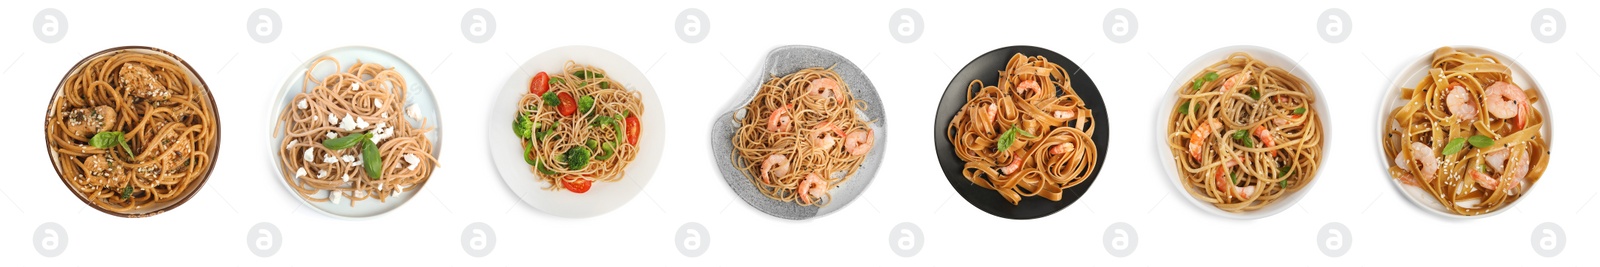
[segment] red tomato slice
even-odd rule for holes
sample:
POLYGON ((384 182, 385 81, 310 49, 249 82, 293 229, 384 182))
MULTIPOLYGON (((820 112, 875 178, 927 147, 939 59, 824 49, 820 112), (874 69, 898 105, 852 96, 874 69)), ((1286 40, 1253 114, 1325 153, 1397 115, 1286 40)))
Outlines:
POLYGON ((625 129, 627 140, 630 145, 638 145, 638 141, 640 133, 640 123, 636 115, 630 113, 629 116, 625 118, 624 122, 625 124, 625 129))
POLYGON ((570 182, 564 180, 561 185, 567 190, 571 192, 581 194, 587 192, 591 188, 592 184, 592 180, 584 179, 580 178, 570 182))
POLYGON ((543 72, 540 72, 534 76, 530 82, 529 89, 529 93, 535 95, 541 95, 548 91, 549 87, 549 77, 547 73, 543 72))
POLYGON ((558 111, 562 116, 571 116, 576 112, 577 108, 576 103, 573 97, 569 93, 565 92, 558 92, 557 96, 559 100, 558 111))

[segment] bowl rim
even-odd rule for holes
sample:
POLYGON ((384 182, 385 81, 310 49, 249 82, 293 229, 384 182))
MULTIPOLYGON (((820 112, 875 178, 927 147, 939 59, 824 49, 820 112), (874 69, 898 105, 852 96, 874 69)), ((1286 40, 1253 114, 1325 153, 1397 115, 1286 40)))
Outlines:
POLYGON ((1290 208, 1307 195, 1320 179, 1316 179, 1327 169, 1322 166, 1332 154, 1330 148, 1333 142, 1332 116, 1328 112, 1328 99, 1322 89, 1308 70, 1299 62, 1273 49, 1252 45, 1233 45, 1219 48, 1203 53, 1173 76, 1173 81, 1169 85, 1157 107, 1154 134, 1158 160, 1168 181, 1182 198, 1202 210, 1221 217, 1242 220, 1254 220, 1272 216, 1290 208), (1209 203, 1203 203, 1189 194, 1187 186, 1183 184, 1176 172, 1177 165, 1172 160, 1173 155, 1166 145, 1168 126, 1172 112, 1166 106, 1176 101, 1176 91, 1182 83, 1188 82, 1188 76, 1182 75, 1195 72, 1216 62, 1216 59, 1237 52, 1245 52, 1259 59, 1288 61, 1288 66, 1275 66, 1280 68, 1289 67, 1288 71, 1305 81, 1317 99, 1312 105, 1321 118, 1319 121, 1323 128, 1322 153, 1318 160, 1319 167, 1304 187, 1286 197, 1257 210, 1242 212, 1231 212, 1222 210, 1209 203))
MULTIPOLYGON (((1425 202, 1406 191, 1406 185, 1402 184, 1388 174, 1387 169, 1392 162, 1384 150, 1382 137, 1385 133, 1387 118, 1387 114, 1394 109, 1393 104, 1400 103, 1397 93, 1409 84, 1415 85, 1411 69, 1426 70, 1431 61, 1433 52, 1440 48, 1448 47, 1458 51, 1479 54, 1490 54, 1515 73, 1520 71, 1521 75, 1526 77, 1525 81, 1515 82, 1519 87, 1525 84, 1533 87, 1522 86, 1526 88, 1540 88, 1537 80, 1526 67, 1517 62, 1515 58, 1496 50, 1474 45, 1446 45, 1420 54, 1415 60, 1404 62, 1390 83, 1388 88, 1378 95, 1378 108, 1374 115, 1376 117, 1374 129, 1379 138, 1376 146, 1377 160, 1379 161, 1378 176, 1393 184, 1392 188, 1419 209, 1445 218, 1468 219, 1485 218, 1500 214, 1513 208, 1532 192, 1537 183, 1530 183, 1517 200, 1491 212, 1477 215, 1465 215, 1452 213, 1429 206, 1424 203, 1435 203, 1442 207, 1444 203, 1425 202)), ((1546 122, 1542 131, 1547 146, 1553 145, 1553 123, 1554 119, 1549 97, 1542 88, 1538 92, 1541 102, 1533 106, 1542 105, 1546 122)))
POLYGON ((112 211, 94 203, 76 190, 62 173, 62 168, 58 155, 49 139, 44 143, 54 169, 62 183, 83 203, 97 210, 110 215, 126 218, 144 218, 161 214, 181 206, 194 197, 204 186, 222 158, 220 153, 222 143, 222 124, 220 108, 216 103, 209 86, 187 61, 167 50, 148 46, 128 45, 105 49, 88 55, 75 64, 63 77, 52 94, 50 105, 46 107, 45 133, 48 136, 51 119, 55 111, 55 103, 62 97, 61 92, 67 80, 82 70, 84 64, 90 60, 114 53, 123 52, 130 52, 149 53, 169 57, 184 68, 188 75, 200 84, 200 90, 205 96, 206 102, 211 108, 209 114, 215 122, 217 135, 212 142, 216 142, 208 152, 213 158, 212 162, 198 179, 190 182, 194 185, 175 201, 169 202, 170 205, 146 213, 125 213, 112 211))

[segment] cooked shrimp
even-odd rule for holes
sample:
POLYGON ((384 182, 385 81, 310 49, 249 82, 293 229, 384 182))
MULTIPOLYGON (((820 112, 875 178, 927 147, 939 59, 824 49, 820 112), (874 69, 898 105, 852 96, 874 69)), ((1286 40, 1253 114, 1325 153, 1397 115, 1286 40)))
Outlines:
POLYGON ((1188 151, 1192 158, 1199 160, 1203 149, 1204 141, 1206 139, 1215 131, 1222 126, 1220 122, 1214 118, 1210 118, 1206 122, 1197 126, 1191 134, 1188 144, 1188 151))
POLYGON ((1527 97, 1521 88, 1514 84, 1503 82, 1496 82, 1485 89, 1483 105, 1486 110, 1492 115, 1497 118, 1506 119, 1515 118, 1515 125, 1519 129, 1525 126, 1526 116, 1521 116, 1521 113, 1526 110, 1527 102, 1527 97))
POLYGON ((1015 173, 1020 167, 1022 161, 1022 157, 1013 157, 1013 159, 1008 165, 1004 166, 999 169, 1002 175, 1011 175, 1015 173))
POLYGON ((1026 95, 1026 92, 1029 91, 1037 92, 1041 91, 1040 84, 1035 80, 1030 79, 1022 82, 1018 83, 1016 90, 1018 95, 1026 95))
POLYGON ((829 189, 826 180, 822 179, 821 176, 816 173, 810 173, 802 180, 797 189, 798 191, 797 197, 803 205, 807 205, 811 204, 811 198, 816 198, 820 200, 826 195, 829 189))
POLYGON ((1529 170, 1531 161, 1528 153, 1525 149, 1518 152, 1514 162, 1508 162, 1509 150, 1498 150, 1487 154, 1483 157, 1491 169, 1498 173, 1511 172, 1511 176, 1514 181, 1520 180, 1525 177, 1529 170), (1508 166, 1512 169, 1507 170, 1508 166))
POLYGON ((869 153, 874 143, 874 136, 872 130, 869 128, 865 130, 858 130, 850 132, 846 137, 844 142, 845 150, 849 151, 851 155, 861 155, 869 153))
MULTIPOLYGON (((1271 147, 1276 146, 1275 140, 1273 138, 1270 131, 1263 125, 1258 125, 1253 129, 1252 133, 1255 137, 1259 138, 1262 147, 1271 147)), ((1270 153, 1274 156, 1278 155, 1276 150, 1271 150, 1270 153)))
POLYGON ((1421 183, 1417 181, 1415 176, 1408 172, 1404 172, 1406 173, 1401 173, 1397 180, 1403 184, 1412 186, 1417 187, 1421 187, 1421 183))
POLYGON ((1058 119, 1065 119, 1076 118, 1076 108, 1069 108, 1062 110, 1054 111, 1052 115, 1058 119))
POLYGON ((1433 180, 1438 168, 1438 159, 1435 158, 1433 149, 1429 146, 1420 142, 1414 142, 1410 145, 1411 157, 1418 165, 1420 173, 1419 174, 1424 181, 1430 182, 1433 180))
POLYGON ((763 182, 770 183, 769 176, 775 176, 779 177, 786 176, 789 171, 789 162, 786 155, 779 154, 773 154, 763 161, 761 174, 763 182))
POLYGON ((1476 107, 1478 104, 1470 95, 1468 91, 1459 83, 1450 83, 1451 88, 1446 97, 1446 101, 1447 107, 1451 114, 1455 116, 1462 121, 1470 121, 1474 120, 1477 113, 1476 107))
POLYGON ((1231 76, 1224 81, 1219 89, 1219 90, 1224 91, 1231 90, 1236 86, 1241 84, 1251 79, 1251 73, 1248 69, 1243 72, 1231 76))
MULTIPOLYGON (((1227 175, 1231 170, 1231 168, 1239 164, 1239 158, 1236 157, 1223 162, 1214 173, 1214 178, 1216 182, 1216 186, 1219 191, 1231 193, 1242 199, 1246 197, 1240 196, 1241 188, 1233 183, 1236 181, 1229 181, 1227 175)), ((1254 186, 1249 186, 1252 194, 1254 190, 1254 186)))
POLYGON ((834 99, 839 103, 844 103, 845 94, 838 92, 838 81, 830 78, 818 78, 810 81, 807 90, 811 95, 821 97, 825 99, 830 98, 834 99))
POLYGON ((1497 179, 1475 169, 1469 169, 1468 172, 1469 176, 1471 176, 1477 184, 1485 189, 1494 190, 1498 190, 1499 182, 1497 179))
POLYGON ((835 145, 836 141, 833 134, 844 135, 842 131, 833 126, 832 122, 824 122, 815 129, 812 132, 809 136, 814 148, 825 150, 830 150, 835 145))
POLYGON ((773 111, 769 116, 767 126, 767 130, 774 132, 783 132, 787 131, 792 122, 788 111, 791 105, 785 105, 773 111))
POLYGON ((1064 143, 1053 146, 1050 150, 1050 153, 1058 155, 1068 153, 1075 150, 1075 144, 1068 142, 1070 143, 1064 143))
POLYGON ((1250 195, 1254 195, 1256 187, 1252 185, 1253 186, 1234 187, 1232 192, 1234 197, 1241 199, 1248 199, 1250 195))

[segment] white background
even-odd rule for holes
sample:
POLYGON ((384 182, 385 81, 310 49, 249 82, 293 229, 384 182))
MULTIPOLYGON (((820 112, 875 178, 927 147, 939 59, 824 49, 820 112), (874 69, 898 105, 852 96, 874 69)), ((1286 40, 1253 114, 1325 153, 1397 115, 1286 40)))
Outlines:
POLYGON ((1600 207, 1592 203, 1600 186, 1592 173, 1595 125, 1588 123, 1600 78, 1589 62, 1600 63, 1600 25, 1588 4, 1535 1, 1469 1, 1444 5, 1391 1, 1357 3, 1050 1, 1036 3, 889 1, 723 3, 664 1, 617 3, 590 1, 431 1, 427 3, 320 1, 208 1, 202 5, 135 1, 6 1, 0 8, 0 83, 9 102, 0 108, 11 130, 0 133, 6 152, 0 202, 0 265, 309 265, 313 264, 496 265, 638 264, 643 265, 959 265, 1038 262, 1053 265, 1238 265, 1259 263, 1305 265, 1388 265, 1399 262, 1540 265, 1573 265, 1594 263, 1600 207), (1512 55, 1538 79, 1556 114, 1554 148, 1548 172, 1515 209, 1489 218, 1455 219, 1428 214, 1400 196, 1378 166, 1374 128, 1379 97, 1402 66, 1442 45, 1479 45, 1512 55), (1011 44, 1047 47, 1072 59, 1089 72, 1106 99, 1113 135, 1099 180, 1082 200, 1053 216, 1017 222, 988 215, 958 198, 938 169, 931 145, 935 103, 954 72, 982 53, 1011 44), (1260 45, 1299 59, 1320 84, 1333 114, 1333 139, 1319 181, 1294 208, 1264 219, 1246 221, 1218 218, 1187 203, 1158 168, 1152 125, 1163 95, 1178 69, 1214 48, 1241 44, 1260 45), (72 65, 90 53, 120 45, 148 45, 169 50, 188 61, 210 85, 220 107, 224 138, 216 170, 199 194, 181 208, 151 218, 125 219, 96 212, 75 198, 50 169, 39 126, 55 84, 72 65), (492 169, 484 135, 491 101, 518 64, 545 50, 564 45, 593 45, 625 56, 650 77, 666 113, 668 141, 654 180, 632 202, 606 215, 584 219, 554 218, 520 203, 492 169), (423 73, 438 97, 449 132, 442 154, 443 166, 414 200, 387 215, 365 220, 340 220, 309 210, 281 187, 266 150, 272 99, 294 67, 321 51, 347 45, 368 45, 395 53, 423 73), (767 50, 787 44, 816 45, 847 56, 868 73, 885 102, 890 130, 887 161, 868 191, 841 212, 807 221, 788 221, 767 216, 737 199, 714 171, 706 136, 717 108, 733 96, 767 50), (492 40, 482 44, 468 42, 459 31, 462 14, 477 6, 493 12, 499 26, 492 40), (1529 28, 1534 12, 1547 7, 1563 11, 1569 27, 1563 39, 1551 45, 1537 41, 1529 28), (265 6, 282 15, 282 34, 274 43, 260 44, 246 36, 247 14, 265 6), (282 247, 275 256, 260 258, 246 250, 247 229, 258 222, 273 222, 283 233, 282 247), (676 38, 673 17, 690 6, 707 12, 711 25, 706 40, 691 45, 676 38), (675 248, 674 231, 687 221, 705 224, 713 241, 703 257, 685 257, 675 248), (486 222, 498 234, 496 247, 487 257, 469 257, 460 245, 461 229, 471 222, 486 222), (925 20, 925 33, 914 43, 898 43, 888 34, 889 15, 901 8, 914 8, 925 20), (1564 253, 1549 259, 1535 254, 1529 238, 1541 222, 1560 223, 1569 239, 1564 253), (1131 43, 1113 43, 1101 32, 1106 12, 1124 7, 1136 14, 1140 29, 1131 43), (31 20, 43 8, 58 8, 69 20, 67 36, 56 44, 34 38, 31 20), (921 226, 925 247, 914 257, 897 257, 889 247, 889 229, 902 221, 921 226), (1344 43, 1330 44, 1318 37, 1317 16, 1330 7, 1345 9, 1354 25, 1344 43), (70 235, 62 255, 46 258, 33 250, 32 232, 46 221, 60 223, 70 235), (1102 244, 1102 231, 1117 221, 1136 227, 1139 245, 1130 257, 1112 257, 1102 244), (1347 255, 1329 258, 1319 251, 1316 230, 1331 221, 1348 225, 1353 242, 1347 255))

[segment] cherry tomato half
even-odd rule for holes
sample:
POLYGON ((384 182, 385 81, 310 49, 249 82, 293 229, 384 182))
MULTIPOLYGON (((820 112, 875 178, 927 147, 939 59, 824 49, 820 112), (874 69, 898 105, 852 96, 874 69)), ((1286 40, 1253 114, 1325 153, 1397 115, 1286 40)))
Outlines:
POLYGON ((566 92, 558 92, 557 96, 559 100, 558 111, 562 116, 570 116, 574 114, 577 109, 576 102, 572 95, 566 92))
POLYGON ((627 136, 627 140, 630 145, 638 145, 638 141, 640 133, 640 122, 635 114, 629 114, 629 116, 625 118, 624 122, 625 126, 625 131, 627 136))
POLYGON ((535 95, 541 95, 548 91, 549 87, 549 77, 547 73, 543 72, 540 72, 534 76, 530 82, 529 89, 529 93, 535 95))
POLYGON ((573 181, 569 181, 563 180, 562 185, 565 189, 571 192, 581 194, 587 192, 591 188, 592 184, 592 180, 587 179, 583 178, 580 178, 573 181))

